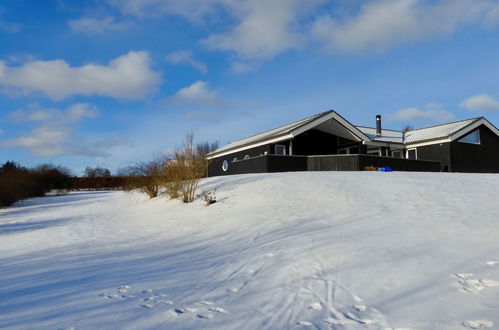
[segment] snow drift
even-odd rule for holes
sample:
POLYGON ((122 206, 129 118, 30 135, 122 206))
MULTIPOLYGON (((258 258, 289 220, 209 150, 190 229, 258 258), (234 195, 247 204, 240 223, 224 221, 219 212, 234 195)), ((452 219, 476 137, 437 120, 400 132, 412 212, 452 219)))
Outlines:
POLYGON ((199 190, 216 190, 217 203, 207 207, 200 200, 187 205, 161 197, 151 200, 121 192, 102 192, 74 193, 64 196, 33 199, 0 211, 0 328, 75 329, 348 329, 441 329, 492 328, 499 325, 499 175, 490 174, 339 172, 305 172, 235 176, 204 179, 199 190))

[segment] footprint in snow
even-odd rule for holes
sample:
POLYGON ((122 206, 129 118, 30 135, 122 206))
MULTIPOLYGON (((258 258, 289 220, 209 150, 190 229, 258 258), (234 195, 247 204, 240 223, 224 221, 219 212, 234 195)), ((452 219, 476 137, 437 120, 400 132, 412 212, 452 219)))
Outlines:
POLYGON ((345 325, 346 322, 338 319, 335 319, 330 317, 328 318, 323 320, 324 323, 332 325, 345 325))
POLYGON ((367 307, 365 305, 355 304, 352 306, 356 311, 360 312, 364 312, 365 311, 367 307))
POLYGON ((308 321, 300 321, 296 322, 296 325, 299 326, 313 326, 314 324, 312 322, 308 321))
POLYGON ((98 296, 103 297, 110 298, 108 299, 127 298, 133 298, 133 296, 129 295, 126 294, 130 286, 126 285, 122 285, 117 288, 115 293, 99 293, 98 296))
POLYGON ((213 305, 214 303, 210 301, 202 301, 199 303, 206 305, 213 305))
POLYGON ((208 310, 212 312, 221 313, 226 313, 228 312, 224 309, 220 307, 212 306, 214 307, 208 307, 208 310))
POLYGON ((146 308, 151 309, 155 307, 156 306, 152 303, 142 303, 144 304, 140 304, 140 306, 146 308))
POLYGON ((468 292, 475 293, 476 293, 484 289, 484 288, 488 288, 499 287, 499 283, 498 281, 483 279, 461 279, 457 282, 462 285, 462 289, 468 292))
POLYGON ((209 319, 213 317, 213 314, 197 314, 196 317, 200 319, 209 319))
POLYGON ((192 312, 196 311, 194 310, 196 309, 186 308, 178 308, 174 309, 174 312, 178 315, 187 313, 192 312))
POLYGON ((479 329, 492 328, 493 326, 493 322, 486 320, 469 320, 463 322, 463 325, 472 329, 479 329))
POLYGON ((167 305, 173 305, 173 301, 169 300, 159 300, 156 302, 162 304, 167 305))
POLYGON ((127 292, 130 287, 131 286, 126 285, 122 285, 120 286, 116 289, 117 291, 118 292, 123 294, 127 292))
POLYGON ((308 308, 310 310, 321 310, 322 308, 322 304, 319 302, 314 302, 313 304, 312 302, 308 308))
POLYGON ((351 320, 352 320, 361 324, 370 324, 374 323, 374 321, 370 319, 366 319, 358 317, 352 313, 348 312, 343 314, 346 316, 344 317, 346 317, 351 320))

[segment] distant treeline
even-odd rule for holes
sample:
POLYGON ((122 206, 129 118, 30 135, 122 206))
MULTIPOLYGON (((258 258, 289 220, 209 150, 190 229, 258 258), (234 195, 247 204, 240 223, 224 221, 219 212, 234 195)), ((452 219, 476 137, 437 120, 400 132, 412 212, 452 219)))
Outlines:
POLYGON ((42 196, 48 192, 54 190, 64 191, 70 189, 73 183, 73 179, 70 174, 69 170, 63 167, 46 164, 37 166, 33 168, 25 168, 12 161, 8 161, 0 167, 0 207, 8 206, 20 200, 32 197, 42 196))
POLYGON ((158 196, 161 189, 165 190, 170 198, 174 199, 178 198, 187 203, 192 201, 200 178, 205 177, 207 173, 207 165, 206 154, 218 148, 218 144, 206 142, 194 145, 192 133, 188 133, 182 147, 176 150, 171 157, 160 157, 149 162, 137 163, 128 167, 121 169, 116 176, 112 176, 109 170, 101 167, 87 167, 84 172, 84 177, 77 177, 72 175, 70 170, 61 166, 55 166, 51 164, 45 164, 30 168, 23 167, 13 161, 8 161, 0 166, 0 207, 8 206, 20 200, 32 197, 42 196, 51 191, 65 193, 71 190, 124 190, 129 191, 138 190, 148 195, 152 198, 158 196))
POLYGON ((76 177, 72 178, 72 182, 71 189, 74 190, 120 190, 124 188, 129 180, 129 178, 125 176, 104 176, 102 177, 76 177))
POLYGON ((122 176, 115 177, 111 176, 109 170, 100 168, 86 168, 85 173, 86 177, 74 177, 69 170, 63 167, 49 164, 45 164, 30 168, 23 167, 13 161, 8 161, 0 167, 0 207, 10 206, 17 201, 33 197, 43 196, 47 193, 53 191, 57 193, 65 193, 71 190, 116 190, 123 189, 125 185, 130 179, 126 177, 122 176))

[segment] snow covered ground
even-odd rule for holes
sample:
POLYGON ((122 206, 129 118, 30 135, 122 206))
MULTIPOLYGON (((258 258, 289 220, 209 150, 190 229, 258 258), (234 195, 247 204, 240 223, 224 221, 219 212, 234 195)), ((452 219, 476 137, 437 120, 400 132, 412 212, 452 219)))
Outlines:
POLYGON ((161 197, 152 200, 120 192, 80 192, 62 196, 31 199, 11 208, 0 210, 0 328, 19 329, 435 329, 499 328, 499 175, 488 174, 341 172, 303 172, 236 176, 204 179, 199 190, 215 190, 218 202, 206 208, 200 200, 188 205, 161 197))

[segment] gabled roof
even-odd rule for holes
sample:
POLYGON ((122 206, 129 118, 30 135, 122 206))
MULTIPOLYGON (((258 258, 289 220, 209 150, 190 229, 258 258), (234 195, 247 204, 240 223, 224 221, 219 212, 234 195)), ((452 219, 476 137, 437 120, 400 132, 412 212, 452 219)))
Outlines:
POLYGON ((333 110, 329 110, 283 126, 232 142, 208 154, 208 158, 212 158, 239 151, 251 148, 270 143, 274 143, 286 140, 291 139, 297 135, 302 133, 307 130, 311 129, 333 118, 348 130, 361 141, 370 139, 367 136, 347 121, 333 110))
POLYGON ((403 143, 403 132, 401 131, 396 130, 382 129, 381 135, 379 136, 376 135, 376 128, 361 126, 355 126, 372 140, 375 141, 385 142, 398 143, 403 143))
POLYGON ((478 117, 444 124, 436 125, 409 131, 404 134, 403 131, 383 129, 381 136, 376 136, 376 129, 371 127, 355 126, 368 136, 373 141, 396 143, 411 144, 424 143, 439 140, 447 140, 447 142, 453 141, 457 138, 462 136, 479 126, 483 124, 494 132, 499 136, 499 132, 496 127, 482 117, 478 117))
POLYGON ((445 138, 449 137, 453 134, 462 129, 466 127, 483 118, 472 118, 470 119, 462 120, 454 122, 438 125, 428 127, 406 132, 405 137, 405 143, 414 143, 433 140, 445 138))
POLYGON ((207 158, 209 159, 252 148, 267 144, 280 142, 291 139, 304 132, 314 128, 321 130, 328 131, 334 130, 339 131, 358 141, 365 141, 370 143, 377 142, 381 142, 386 144, 395 143, 409 145, 449 142, 461 137, 482 124, 486 126, 499 136, 499 130, 483 117, 474 118, 438 125, 418 129, 404 133, 398 130, 382 129, 382 134, 377 137, 375 128, 360 126, 354 126, 333 110, 329 110, 283 126, 230 143, 208 154, 207 158))

